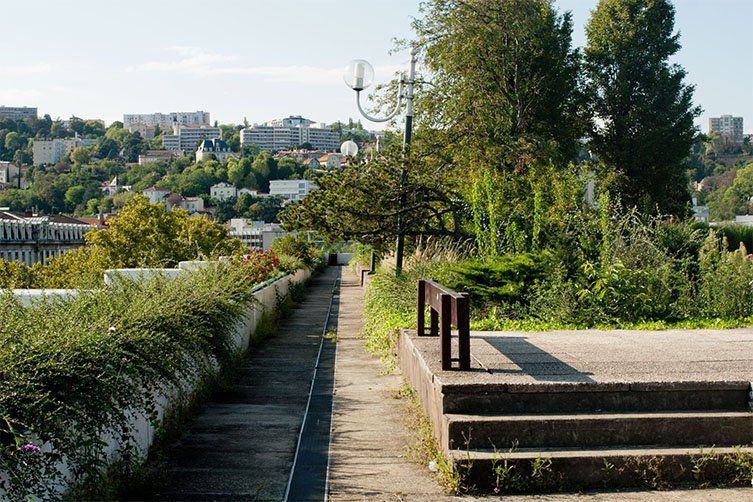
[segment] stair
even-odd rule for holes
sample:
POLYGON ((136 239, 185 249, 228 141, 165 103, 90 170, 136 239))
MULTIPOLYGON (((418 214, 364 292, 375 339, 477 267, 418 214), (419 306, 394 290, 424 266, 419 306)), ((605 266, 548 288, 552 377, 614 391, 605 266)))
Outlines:
POLYGON ((512 392, 508 389, 472 388, 457 389, 447 386, 443 389, 441 428, 438 434, 443 450, 455 461, 467 484, 483 492, 497 488, 507 492, 552 491, 634 487, 662 488, 691 483, 750 484, 753 463, 753 436, 753 414, 748 404, 748 384, 699 382, 679 385, 670 383, 612 389, 596 386, 564 387, 550 393, 544 385, 541 392, 512 392))

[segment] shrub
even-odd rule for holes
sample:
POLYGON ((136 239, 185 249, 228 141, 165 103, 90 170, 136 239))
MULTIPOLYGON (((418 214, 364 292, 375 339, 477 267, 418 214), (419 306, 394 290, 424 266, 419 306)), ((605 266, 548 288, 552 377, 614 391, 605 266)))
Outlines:
MULTIPOLYGON (((215 360, 222 369, 231 364, 235 356, 231 335, 241 313, 254 300, 251 291, 256 279, 255 268, 261 266, 270 273, 266 264, 249 259, 242 263, 217 263, 203 270, 182 275, 171 281, 159 278, 143 283, 120 281, 114 286, 95 292, 82 292, 78 298, 50 301, 38 308, 23 308, 9 294, 0 299, 0 470, 10 476, 1 483, 11 500, 27 499, 33 494, 44 499, 57 497, 55 486, 60 477, 54 465, 64 457, 70 465, 74 486, 98 487, 108 460, 102 456, 102 438, 111 433, 124 445, 122 455, 127 459, 134 448, 128 427, 130 410, 143 410, 155 419, 152 395, 181 387, 181 381, 202 381, 216 374, 215 360)), ((74 494, 74 498, 98 498, 96 494, 74 494)))
POLYGON ((511 254, 482 261, 478 260, 464 261, 449 266, 442 279, 442 284, 456 291, 465 291, 471 295, 471 304, 480 307, 488 306, 495 303, 518 304, 523 304, 527 303, 528 292, 535 282, 544 278, 548 255, 537 253, 526 253, 517 255, 511 254))
POLYGON ((303 268, 315 268, 322 260, 322 252, 318 249, 309 241, 303 237, 292 234, 288 234, 273 241, 272 246, 272 250, 279 256, 286 256, 298 261, 303 268))

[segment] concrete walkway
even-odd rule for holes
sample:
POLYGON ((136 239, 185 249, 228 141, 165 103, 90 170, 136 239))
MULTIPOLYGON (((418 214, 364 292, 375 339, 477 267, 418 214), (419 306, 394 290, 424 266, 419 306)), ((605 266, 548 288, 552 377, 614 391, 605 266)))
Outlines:
POLYGON ((359 336, 362 327, 363 289, 359 286, 357 276, 344 267, 341 285, 337 335, 337 357, 335 373, 335 392, 330 467, 329 499, 333 501, 435 500, 443 496, 441 489, 427 469, 406 459, 406 446, 411 440, 406 428, 406 402, 390 396, 404 384, 399 372, 383 376, 381 361, 366 353, 363 340, 359 336))
POLYGON ((330 302, 333 285, 341 273, 338 267, 329 267, 323 274, 312 281, 304 301, 281 322, 277 335, 251 351, 238 380, 228 391, 214 397, 184 436, 169 450, 166 465, 167 487, 156 497, 165 500, 282 500, 286 489, 306 405, 322 332, 330 302))

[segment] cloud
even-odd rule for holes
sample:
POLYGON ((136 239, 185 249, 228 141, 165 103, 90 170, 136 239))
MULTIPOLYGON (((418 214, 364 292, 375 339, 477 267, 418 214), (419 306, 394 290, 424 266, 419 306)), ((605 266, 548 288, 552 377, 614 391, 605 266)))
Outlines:
MULTIPOLYGON (((268 81, 307 84, 325 84, 341 81, 344 67, 331 68, 306 65, 265 66, 248 66, 237 63, 238 57, 223 55, 195 47, 175 46, 166 49, 179 57, 175 61, 153 61, 129 67, 128 71, 147 72, 157 72, 190 75, 198 77, 210 77, 234 75, 239 76, 252 76, 259 77, 268 81)), ((384 65, 375 67, 376 74, 386 80, 404 68, 391 65, 384 65)))
POLYGON ((36 64, 9 66, 4 66, 2 69, 2 74, 4 78, 13 77, 23 77, 41 75, 50 73, 55 69, 54 65, 47 63, 36 63, 36 64))

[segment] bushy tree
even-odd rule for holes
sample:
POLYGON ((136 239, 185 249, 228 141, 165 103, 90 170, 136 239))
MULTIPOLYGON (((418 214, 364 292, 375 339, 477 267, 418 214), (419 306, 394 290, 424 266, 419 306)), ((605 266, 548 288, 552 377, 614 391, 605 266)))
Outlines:
POLYGON ((662 213, 685 214, 689 201, 685 161, 690 153, 696 131, 693 122, 701 109, 693 105, 693 87, 684 83, 686 72, 682 67, 668 60, 680 50, 679 34, 674 31, 675 7, 667 0, 600 0, 586 28, 588 42, 585 51, 585 65, 593 110, 597 123, 591 135, 592 149, 603 163, 617 172, 613 188, 627 205, 651 212, 657 209, 662 213))

